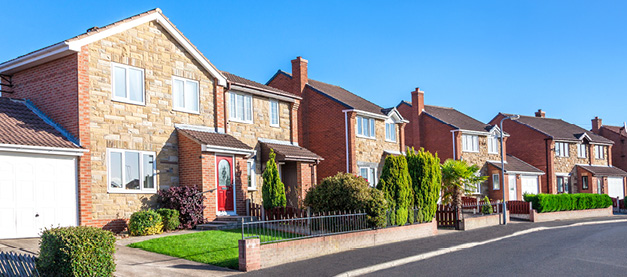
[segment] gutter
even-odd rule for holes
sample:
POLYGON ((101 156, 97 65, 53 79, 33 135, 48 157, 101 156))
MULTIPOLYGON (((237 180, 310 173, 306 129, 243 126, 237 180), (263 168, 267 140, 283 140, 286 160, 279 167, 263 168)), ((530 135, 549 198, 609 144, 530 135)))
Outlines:
POLYGON ((349 156, 349 146, 348 127, 347 112, 352 110, 343 110, 343 111, 345 115, 345 138, 346 146, 345 144, 346 152, 346 172, 349 173, 350 173, 349 167, 350 169, 349 156))
POLYGON ((56 155, 73 156, 83 156, 83 154, 89 152, 89 150, 81 148, 77 149, 57 147, 46 147, 38 146, 20 145, 4 144, 0 144, 0 151, 9 152, 29 153, 42 154, 56 155))
POLYGON ((460 130, 458 129, 454 129, 456 130, 451 130, 452 137, 453 151, 453 160, 457 160, 456 153, 456 147, 455 132, 459 132, 460 130))

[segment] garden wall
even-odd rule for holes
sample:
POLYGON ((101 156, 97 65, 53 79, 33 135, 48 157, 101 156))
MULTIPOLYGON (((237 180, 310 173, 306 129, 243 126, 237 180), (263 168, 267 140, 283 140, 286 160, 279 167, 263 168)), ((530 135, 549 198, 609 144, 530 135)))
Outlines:
MULTIPOLYGON (((490 214, 492 215, 469 216, 464 218, 463 223, 460 227, 461 230, 469 230, 487 227, 492 226, 500 225, 502 220, 502 214, 490 214)), ((509 213, 506 213, 507 219, 509 222, 509 213)))
POLYGON ((545 213, 538 213, 535 209, 531 211, 530 218, 530 222, 542 222, 560 220, 577 219, 593 217, 605 217, 613 215, 613 209, 611 206, 607 208, 582 210, 566 211, 553 212, 545 213))
POLYGON ((363 247, 369 247, 394 242, 422 238, 437 235, 437 222, 434 220, 428 223, 417 224, 358 232, 319 237, 261 245, 259 239, 248 239, 239 241, 239 269, 243 271, 249 271, 307 259, 363 247))

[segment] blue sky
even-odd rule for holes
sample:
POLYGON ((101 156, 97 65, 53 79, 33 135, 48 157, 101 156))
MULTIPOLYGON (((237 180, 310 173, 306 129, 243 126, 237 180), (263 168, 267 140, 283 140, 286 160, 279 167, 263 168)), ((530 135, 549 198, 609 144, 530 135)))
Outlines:
POLYGON ((79 34, 93 26, 102 26, 144 11, 158 7, 218 68, 264 83, 279 69, 291 71, 290 60, 300 55, 309 60, 309 78, 341 86, 383 107, 395 106, 401 99, 409 100, 411 91, 417 86, 424 90, 427 104, 454 107, 482 121, 488 121, 500 111, 530 115, 541 107, 549 117, 558 117, 589 129, 591 117, 600 116, 605 124, 620 125, 627 120, 625 110, 627 93, 627 1, 566 1, 297 1, 110 1, 104 6, 103 2, 71 1, 45 3, 22 1, 1 1, 4 12, 1 19, 3 42, 0 46, 0 60, 4 61, 79 34))

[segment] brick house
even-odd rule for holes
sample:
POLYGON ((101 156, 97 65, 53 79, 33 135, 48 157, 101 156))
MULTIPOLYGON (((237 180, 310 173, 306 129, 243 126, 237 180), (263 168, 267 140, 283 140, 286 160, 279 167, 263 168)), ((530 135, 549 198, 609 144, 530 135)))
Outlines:
MULTIPOLYGON (((398 111, 406 118, 410 120, 406 127, 405 138, 406 145, 417 149, 421 147, 433 153, 437 153, 442 162, 448 159, 464 160, 481 168, 480 175, 489 177, 486 182, 479 184, 473 194, 480 195, 486 195, 492 199, 503 199, 502 187, 505 191, 505 198, 511 200, 520 200, 524 192, 537 190, 539 181, 538 176, 542 174, 540 170, 511 155, 505 155, 505 178, 508 182, 499 181, 500 177, 500 143, 499 139, 500 131, 498 126, 483 123, 459 111, 452 108, 424 105, 424 92, 417 89, 411 92, 411 103, 402 100, 397 106, 398 111)), ((507 153, 507 142, 510 136, 506 133, 504 137, 504 152, 507 153)))
POLYGON ((627 134, 625 126, 617 126, 603 125, 601 118, 595 117, 592 121, 592 132, 599 135, 604 137, 614 142, 614 143, 611 149, 611 161, 612 165, 619 168, 624 171, 627 171, 627 146, 624 139, 627 139, 627 134))
MULTIPOLYGON (((90 28, 86 33, 0 64, 2 79, 2 97, 26 99, 52 122, 67 132, 86 153, 76 156, 76 175, 78 196, 75 200, 77 219, 72 225, 86 225, 121 230, 132 213, 144 208, 154 207, 157 197, 156 190, 181 185, 196 186, 207 193, 205 216, 209 221, 219 215, 240 214, 245 212, 245 199, 248 194, 247 176, 248 164, 255 151, 245 134, 237 135, 237 127, 227 128, 227 124, 234 125, 226 116, 226 92, 229 83, 227 79, 157 8, 103 27, 90 28)), ((17 218, 30 217, 35 211, 27 207, 17 218)), ((290 136, 280 138, 290 141, 290 136)))
MULTIPOLYGON (((547 118, 544 111, 538 110, 534 116, 522 116, 517 120, 504 120, 504 128, 511 135, 508 145, 508 151, 521 159, 546 173, 542 178, 541 193, 604 193, 614 197, 624 197, 626 172, 612 165, 612 141, 580 127, 559 119, 547 118)), ((490 123, 496 123, 509 114, 499 113, 490 123)))
POLYGON ((299 140, 303 146, 324 158, 320 163, 317 170, 317 181, 340 172, 347 172, 360 175, 369 181, 372 186, 376 185, 386 156, 392 154, 400 155, 404 150, 404 127, 407 122, 394 107, 385 109, 341 87, 310 79, 307 73, 308 60, 298 57, 292 61, 292 74, 280 70, 268 81, 267 85, 295 94, 302 98, 298 112, 299 122, 298 131, 299 140))

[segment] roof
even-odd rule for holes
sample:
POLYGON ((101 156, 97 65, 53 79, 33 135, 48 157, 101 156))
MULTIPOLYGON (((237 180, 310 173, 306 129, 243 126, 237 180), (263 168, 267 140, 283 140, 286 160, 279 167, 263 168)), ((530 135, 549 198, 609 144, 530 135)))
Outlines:
MULTIPOLYGON (((519 120, 513 120, 528 126, 541 132, 548 136, 552 137, 555 140, 576 141, 580 141, 581 136, 585 134, 589 137, 591 142, 596 143, 613 144, 612 141, 576 125, 567 122, 560 119, 530 116, 520 116, 519 120)), ((510 116, 510 114, 502 114, 506 116, 510 116)))
POLYGON ((291 93, 269 86, 247 79, 231 73, 224 71, 220 71, 227 79, 229 81, 234 84, 251 88, 261 90, 275 94, 292 98, 301 99, 301 97, 291 93))
MULTIPOLYGON (((510 154, 507 154, 507 163, 504 163, 505 171, 518 172, 525 172, 537 174, 544 174, 543 171, 529 164, 510 154)), ((501 170, 501 165, 499 162, 495 162, 489 161, 489 163, 501 170)))
POLYGON ((424 112, 438 120, 453 127, 458 129, 465 130, 483 132, 488 132, 492 126, 481 122, 457 110, 452 108, 435 106, 429 105, 424 105, 424 112))
POLYGON ((626 136, 627 138, 627 133, 623 126, 616 126, 602 125, 601 128, 604 128, 609 130, 613 132, 622 136, 626 136))
POLYGON ((603 166, 583 165, 577 165, 592 173, 593 175, 598 176, 627 176, 627 172, 624 171, 619 168, 612 166, 603 166))
POLYGON ((303 147, 290 144, 278 143, 260 142, 264 145, 269 148, 274 150, 277 155, 277 160, 296 161, 309 161, 313 162, 323 160, 320 156, 303 147))
POLYGON ((46 147, 81 149, 82 148, 76 144, 67 136, 63 132, 61 128, 46 117, 43 117, 37 114, 38 110, 29 108, 29 102, 22 100, 16 100, 6 97, 0 97, 0 144, 20 145, 46 147))
MULTIPOLYGON (((339 86, 329 84, 311 79, 308 79, 308 86, 324 94, 340 103, 346 107, 350 109, 354 109, 368 112, 376 114, 380 114, 387 115, 387 113, 383 112, 383 108, 351 92, 339 86)), ((280 73, 284 74, 290 78, 293 77, 289 73, 279 70, 279 74, 280 73)))
POLYGON ((217 69, 163 14, 159 8, 156 8, 124 19, 102 27, 94 27, 83 33, 69 39, 63 41, 26 54, 0 64, 0 73, 8 74, 53 60, 74 53, 80 52, 82 46, 148 22, 155 20, 164 27, 173 38, 197 61, 214 77, 217 79, 219 85, 226 86, 226 79, 217 69))
POLYGON ((202 144, 206 145, 222 147, 237 149, 248 150, 252 150, 252 148, 229 134, 212 132, 192 129, 177 128, 178 131, 183 133, 192 139, 193 139, 202 144))

